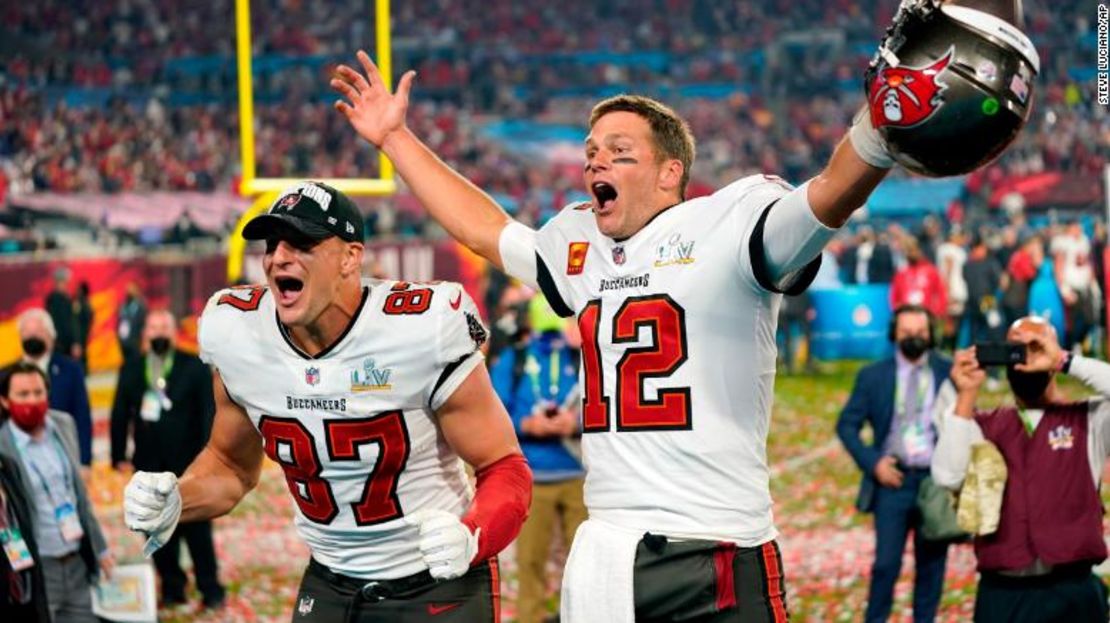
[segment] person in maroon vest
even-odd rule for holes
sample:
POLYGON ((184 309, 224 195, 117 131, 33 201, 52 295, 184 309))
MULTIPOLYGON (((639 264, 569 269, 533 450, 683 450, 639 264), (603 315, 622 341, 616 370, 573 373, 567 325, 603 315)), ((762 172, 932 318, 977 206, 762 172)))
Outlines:
POLYGON ((1110 400, 1101 397, 1110 397, 1110 364, 1062 351, 1052 325, 1040 318, 1028 317, 1017 320, 1007 332, 1007 340, 1026 344, 1026 363, 1007 367, 1007 376, 1017 404, 987 411, 975 409, 979 390, 986 377, 973 347, 957 352, 950 377, 957 389, 957 402, 943 415, 943 425, 933 457, 932 474, 937 485, 958 490, 966 474, 971 446, 985 439, 996 445, 1006 462, 1008 473, 997 532, 974 538, 980 576, 974 619, 978 623, 1106 622, 1108 618, 1107 589, 1091 568, 1108 557, 1102 529, 1102 508, 1098 485, 1110 447, 1110 400), (1059 372, 1072 375, 1099 394, 1101 398, 1069 403, 1057 389, 1055 377, 1059 372))

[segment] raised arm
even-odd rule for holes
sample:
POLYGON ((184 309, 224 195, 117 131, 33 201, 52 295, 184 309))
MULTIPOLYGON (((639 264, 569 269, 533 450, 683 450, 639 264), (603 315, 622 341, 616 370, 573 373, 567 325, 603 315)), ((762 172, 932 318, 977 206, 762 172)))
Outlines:
POLYGON ((498 267, 505 268, 498 246, 502 229, 512 221, 506 212, 488 195, 441 160, 407 127, 405 119, 415 71, 408 71, 399 81, 396 93, 390 93, 377 68, 366 53, 360 50, 357 55, 365 75, 346 65, 340 65, 330 85, 347 100, 335 102, 335 108, 345 116, 359 135, 383 151, 391 161, 406 184, 435 220, 454 238, 498 267))
POLYGON ((1099 360, 1078 355, 1070 355, 1062 349, 1053 334, 1019 330, 1014 333, 1013 339, 1026 345, 1026 362, 1015 366, 1017 370, 1024 372, 1063 372, 1079 380, 1090 389, 1105 398, 1110 398, 1110 364, 1099 360))
POLYGON ((937 485, 954 490, 962 486, 969 464, 972 445, 983 440, 982 431, 974 419, 975 405, 980 388, 986 378, 986 372, 980 367, 976 358, 975 347, 955 352, 950 381, 956 389, 956 400, 941 413, 942 425, 938 427, 938 437, 931 463, 931 474, 937 485))
POLYGON ((838 145, 826 167, 815 177, 779 199, 768 213, 762 233, 762 246, 765 264, 772 282, 779 284, 813 261, 836 232, 864 202, 894 164, 864 109, 848 134, 838 145))
POLYGON ((820 222, 829 227, 838 228, 844 224, 855 210, 862 206, 870 195, 894 165, 877 132, 871 125, 869 116, 865 108, 857 118, 849 133, 838 145, 825 168, 808 183, 808 200, 815 216, 820 222))

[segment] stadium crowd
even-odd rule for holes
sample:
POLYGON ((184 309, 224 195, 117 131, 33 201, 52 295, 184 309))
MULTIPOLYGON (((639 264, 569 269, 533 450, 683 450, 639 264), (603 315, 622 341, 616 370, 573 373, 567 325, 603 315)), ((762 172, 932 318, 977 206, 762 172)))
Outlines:
MULTIPOLYGON (((579 127, 596 95, 610 89, 665 90, 702 140, 697 178, 706 190, 749 170, 776 170, 802 180, 825 160, 860 101, 860 73, 894 2, 777 2, 728 4, 660 0, 648 11, 642 2, 595 3, 576 0, 559 5, 495 2, 485 11, 466 11, 461 2, 402 3, 393 16, 397 66, 419 70, 417 97, 425 100, 415 127, 434 147, 491 189, 528 201, 524 191, 540 179, 555 198, 577 181, 574 172, 502 153, 502 147, 475 135, 482 121, 520 116, 579 127), (683 86, 734 85, 705 97, 683 86), (606 36, 618 24, 629 24, 620 37, 606 36), (831 42, 812 35, 818 30, 837 34, 831 42)), ((8 6, 0 19, 0 30, 21 43, 0 67, 0 186, 19 194, 41 190, 97 192, 231 188, 237 174, 237 109, 234 103, 233 3, 228 0, 188 6, 163 0, 106 3, 49 1, 8 6), (67 106, 57 92, 62 88, 113 88, 147 97, 109 97, 103 106, 67 106), (200 77, 176 71, 185 60, 214 57, 224 59, 218 70, 200 77), (174 94, 197 88, 222 100, 171 106, 174 94)), ((269 0, 252 13, 256 54, 324 58, 312 67, 297 64, 260 75, 259 89, 279 94, 259 105, 259 176, 374 175, 376 161, 318 98, 333 60, 367 45, 369 22, 359 17, 363 4, 269 0)), ((1070 70, 1094 63, 1084 43, 1093 38, 1093 13, 1078 3, 1027 3, 1027 28, 1040 49, 1044 67, 1038 105, 1030 129, 998 164, 1008 172, 1067 171, 1090 174, 1100 171, 1110 140, 1105 110, 1095 104, 1094 81, 1077 78, 1070 70)))

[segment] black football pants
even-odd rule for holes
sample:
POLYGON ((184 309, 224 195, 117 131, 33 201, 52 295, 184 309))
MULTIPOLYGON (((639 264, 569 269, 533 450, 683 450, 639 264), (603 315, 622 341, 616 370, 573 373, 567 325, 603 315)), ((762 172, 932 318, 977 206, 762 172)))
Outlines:
POLYGON ((426 571, 406 578, 376 582, 336 574, 314 560, 310 561, 303 578, 293 609, 292 622, 300 623, 500 623, 500 581, 496 558, 475 565, 464 575, 453 580, 435 581, 426 571))

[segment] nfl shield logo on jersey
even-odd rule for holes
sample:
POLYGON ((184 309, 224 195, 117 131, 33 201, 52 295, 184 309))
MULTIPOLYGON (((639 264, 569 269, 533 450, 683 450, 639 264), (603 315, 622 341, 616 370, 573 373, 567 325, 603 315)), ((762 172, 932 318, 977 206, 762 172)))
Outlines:
POLYGON ((612 255, 614 263, 618 265, 623 265, 626 260, 626 254, 623 246, 617 246, 612 248, 612 255))
POLYGON ((314 605, 314 598, 306 596, 300 599, 298 606, 298 610, 299 614, 303 615, 307 615, 311 613, 313 609, 314 605))
POLYGON ((313 386, 318 385, 321 379, 320 369, 317 367, 309 367, 305 369, 305 380, 308 385, 313 386))

